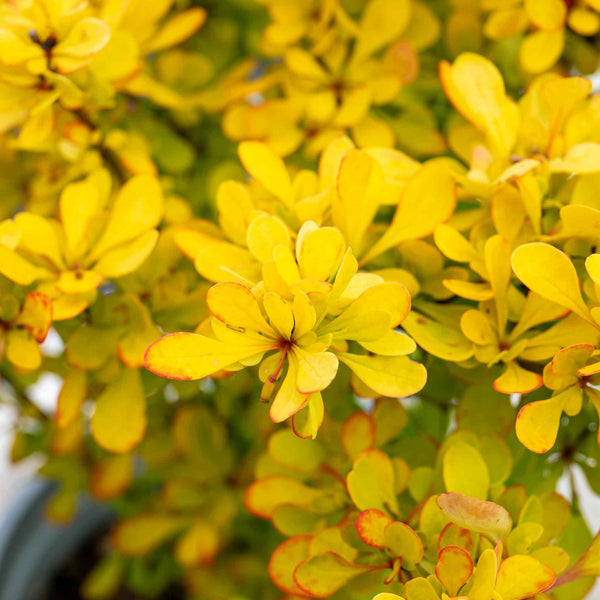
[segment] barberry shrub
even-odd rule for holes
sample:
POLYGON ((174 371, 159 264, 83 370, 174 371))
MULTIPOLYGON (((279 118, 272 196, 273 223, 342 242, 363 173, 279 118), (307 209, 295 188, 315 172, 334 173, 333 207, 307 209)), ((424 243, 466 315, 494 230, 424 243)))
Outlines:
POLYGON ((37 456, 41 475, 58 483, 45 509, 48 519, 68 524, 83 493, 109 504, 117 517, 101 557, 80 588, 85 600, 110 600, 127 588, 140 597, 156 598, 174 586, 193 599, 350 598, 356 600, 580 600, 588 596, 600 571, 600 541, 589 518, 589 499, 600 492, 600 99, 586 75, 598 69, 600 5, 596 0, 453 1, 449 0, 63 0, 7 0, 0 7, 0 399, 17 409, 11 460, 37 456), (56 404, 38 401, 48 379, 61 382, 56 404))

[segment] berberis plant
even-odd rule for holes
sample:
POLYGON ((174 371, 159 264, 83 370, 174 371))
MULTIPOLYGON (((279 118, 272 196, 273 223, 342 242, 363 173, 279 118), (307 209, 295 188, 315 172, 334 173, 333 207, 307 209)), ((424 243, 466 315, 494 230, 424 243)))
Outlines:
POLYGON ((583 517, 589 496, 600 493, 600 99, 591 84, 600 53, 600 2, 594 0, 4 0, 0 1, 0 306, 1 398, 18 409, 12 460, 38 455, 43 475, 59 483, 45 510, 52 521, 69 522, 84 492, 110 504, 119 516, 107 539, 97 541, 101 558, 81 579, 81 598, 107 600, 124 593, 157 599, 176 589, 183 599, 348 598, 358 600, 579 600, 587 596, 600 572, 600 542, 583 517), (33 384, 49 377, 62 381, 55 411, 36 404, 33 384))

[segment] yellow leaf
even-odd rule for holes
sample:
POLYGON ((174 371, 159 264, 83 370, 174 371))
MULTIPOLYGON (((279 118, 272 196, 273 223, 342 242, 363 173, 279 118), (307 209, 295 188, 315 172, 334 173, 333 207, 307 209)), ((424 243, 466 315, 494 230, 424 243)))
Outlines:
POLYGON ((382 237, 373 245, 363 258, 363 262, 370 260, 390 248, 403 241, 424 238, 431 234, 438 226, 450 218, 456 205, 456 193, 454 181, 445 163, 432 161, 423 165, 419 171, 408 181, 404 189, 392 221, 382 237))
POLYGON ((59 43, 55 49, 55 53, 59 56, 84 57, 97 53, 109 42, 111 32, 110 28, 104 21, 94 18, 82 19, 75 24, 64 39, 59 43))
POLYGON ((542 73, 551 69, 557 61, 562 53, 564 46, 564 34, 562 29, 550 32, 541 30, 528 34, 521 43, 519 50, 519 56, 521 65, 526 72, 533 74, 537 74, 542 73))
POLYGON ((296 413, 305 405, 311 394, 304 394, 298 390, 298 361, 294 354, 288 355, 288 369, 284 379, 271 405, 269 413, 271 420, 276 423, 282 422, 296 413))
POLYGON ((95 497, 102 500, 107 500, 118 496, 124 492, 129 486, 133 479, 134 473, 134 466, 133 455, 129 454, 123 454, 109 456, 101 460, 93 470, 90 482, 90 490, 95 497))
POLYGON ((86 270, 88 271, 81 270, 79 271, 63 271, 56 282, 56 288, 66 294, 83 294, 96 289, 101 283, 103 279, 102 275, 96 271, 86 270))
POLYGON ((260 215, 251 221, 248 227, 246 236, 248 248, 259 261, 264 262, 273 258, 273 251, 276 246, 281 245, 289 246, 290 242, 290 235, 288 230, 284 223, 278 218, 267 215, 260 215))
POLYGON ((301 438, 309 438, 316 439, 318 431, 323 421, 324 415, 324 404, 320 393, 316 393, 311 395, 306 405, 300 411, 293 415, 292 420, 293 430, 296 435, 301 438))
POLYGON ((278 507, 288 505, 303 507, 310 507, 313 502, 323 496, 323 491, 313 489, 293 478, 279 475, 271 475, 257 480, 247 488, 244 497, 244 501, 247 508, 252 514, 265 519, 271 518, 278 507))
POLYGON ((411 17, 411 3, 406 0, 391 2, 387 0, 369 0, 364 9, 359 26, 359 33, 355 50, 355 60, 364 59, 391 42, 399 38, 408 25, 411 17))
POLYGON ((485 57, 470 53, 463 53, 451 65, 444 62, 440 64, 440 78, 446 94, 456 109, 479 130, 485 134, 493 152, 507 158, 515 144, 519 123, 518 110, 514 102, 507 97, 502 77, 496 66, 485 57))
POLYGON ((93 267, 94 271, 106 278, 115 279, 126 275, 136 270, 151 254, 157 243, 159 235, 154 229, 141 234, 138 238, 123 244, 105 253, 93 267))
POLYGON ((371 547, 382 548, 386 547, 385 528, 393 521, 386 514, 376 509, 369 509, 361 512, 357 517, 354 524, 357 532, 362 541, 371 547))
POLYGON ((412 361, 404 356, 369 356, 349 354, 340 352, 337 357, 345 364, 358 376, 360 380, 377 393, 389 397, 398 398, 405 397, 415 394, 423 388, 426 382, 427 374, 425 367, 419 363, 412 361))
POLYGON ((175 548, 175 556, 178 562, 186 567, 191 567, 209 564, 215 557, 219 549, 219 536, 214 526, 200 520, 194 525, 182 536, 177 541, 175 548))
POLYGON ((538 374, 523 368, 513 360, 506 364, 505 372, 495 380, 493 386, 496 391, 507 394, 518 393, 527 393, 539 388, 543 384, 542 377, 538 374))
POLYGON ((567 14, 567 7, 563 0, 525 0, 525 9, 530 20, 537 27, 543 30, 550 31, 554 31, 560 29, 564 24, 567 14))
POLYGON ((498 571, 495 590, 503 600, 520 600, 534 596, 549 588, 554 582, 557 574, 550 568, 531 556, 523 555, 510 556, 502 562, 498 571))
POLYGON ((458 330, 437 322, 412 310, 401 325, 422 348, 433 355, 443 359, 458 362, 468 360, 473 354, 472 343, 458 330))
POLYGON ((117 453, 124 453, 129 451, 139 444, 143 437, 146 429, 146 400, 138 370, 124 368, 115 381, 109 384, 96 401, 95 411, 91 420, 91 426, 92 434, 96 442, 105 449, 117 453))
POLYGON ((455 596, 463 585, 469 580, 473 571, 473 563, 470 555, 461 548, 453 546, 449 546, 444 548, 439 552, 437 565, 434 573, 451 596, 455 596))
POLYGON ((495 503, 469 497, 460 493, 452 493, 440 494, 437 498, 437 504, 450 521, 461 527, 477 533, 481 533, 491 536, 494 540, 499 541, 509 533, 512 527, 512 520, 507 510, 495 503))
POLYGON ((175 333, 163 337, 155 342, 147 349, 144 360, 147 369, 158 375, 172 379, 187 380, 199 379, 209 376, 238 362, 263 353, 272 348, 272 344, 245 345, 240 348, 198 334, 186 333, 175 333))
POLYGON ((528 288, 546 299, 563 306, 571 310, 585 320, 591 321, 591 317, 580 293, 578 277, 574 267, 566 254, 548 244, 535 242, 519 246, 512 254, 512 266, 516 275, 528 288))
POLYGON ((250 141, 239 144, 238 153, 241 161, 249 175, 262 185, 271 193, 288 205, 291 206, 293 199, 292 183, 283 160, 273 152, 263 142, 250 141))
POLYGON ((112 207, 107 224, 100 238, 93 248, 88 259, 89 263, 95 262, 106 253, 119 245, 133 240, 157 226, 163 215, 163 197, 160 185, 156 178, 148 175, 139 175, 130 179, 119 191, 112 207))
POLYGON ((337 180, 337 196, 334 201, 333 210, 333 219, 335 224, 344 235, 348 245, 352 247, 355 253, 360 253, 363 247, 363 239, 367 229, 371 224, 379 207, 384 188, 384 177, 382 168, 376 160, 363 151, 352 149, 346 153, 341 163, 337 180))
POLYGON ((20 369, 31 371, 40 367, 42 360, 41 353, 38 344, 28 331, 24 329, 10 329, 6 336, 6 357, 8 361, 20 369))
POLYGON ((304 226, 299 233, 297 248, 297 253, 299 272, 301 278, 328 281, 337 272, 346 251, 346 244, 338 229, 331 227, 324 227, 304 233, 304 226))
POLYGON ((456 441, 449 446, 443 455, 443 478, 447 492, 459 492, 472 497, 483 499, 487 498, 490 482, 489 473, 485 462, 478 451, 473 447, 462 441, 456 441))
POLYGON ((54 223, 38 215, 25 212, 15 215, 14 221, 20 231, 21 235, 19 240, 18 249, 27 251, 34 255, 46 258, 56 267, 60 268, 64 267, 64 262, 59 243, 56 228, 54 223))
POLYGON ((298 358, 298 368, 296 382, 297 391, 301 394, 311 394, 325 389, 334 379, 338 369, 338 358, 332 352, 317 352, 319 353, 305 352, 298 348, 294 348, 294 352, 298 358))
POLYGON ((356 412, 349 417, 344 423, 341 433, 341 443, 347 455, 354 461, 362 451, 374 447, 376 434, 376 425, 373 417, 362 412, 356 412))
POLYGON ((557 173, 582 174, 595 173, 600 171, 600 144, 593 142, 584 142, 571 147, 563 157, 554 159, 549 162, 550 170, 557 173))
POLYGON ((49 329, 52 323, 52 303, 49 297, 42 293, 38 292, 30 292, 25 298, 22 309, 15 322, 16 325, 20 325, 26 328, 36 341, 40 343, 45 340, 49 329))
POLYGON ((551 449, 555 443, 563 410, 573 395, 582 392, 573 386, 547 400, 538 401, 527 404, 520 409, 516 422, 516 434, 522 444, 530 450, 537 453, 544 453, 551 449))
POLYGON ((202 27, 206 19, 206 9, 199 7, 195 7, 190 9, 180 12, 169 19, 160 29, 157 35, 152 37, 146 50, 149 52, 155 52, 173 47, 186 40, 202 27))
POLYGON ((470 300, 479 301, 491 300, 494 297, 494 293, 491 287, 488 283, 479 283, 454 279, 444 279, 442 282, 445 287, 456 295, 470 300))
POLYGON ((56 417, 57 424, 60 428, 64 428, 74 423, 79 416, 81 407, 87 395, 87 376, 85 371, 71 370, 65 377, 58 397, 56 417))

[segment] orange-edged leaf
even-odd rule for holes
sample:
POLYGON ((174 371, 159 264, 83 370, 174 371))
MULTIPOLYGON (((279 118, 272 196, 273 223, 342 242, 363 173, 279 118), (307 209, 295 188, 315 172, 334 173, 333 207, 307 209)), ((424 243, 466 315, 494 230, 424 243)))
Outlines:
POLYGON ((438 541, 438 552, 447 546, 456 546, 463 549, 470 555, 473 548, 473 535, 469 530, 458 526, 453 523, 448 523, 441 532, 438 541))
POLYGON ((186 567, 191 567, 210 564, 214 559, 218 552, 220 543, 219 534, 214 524, 210 524, 204 521, 198 521, 181 536, 177 540, 174 550, 175 557, 180 564, 186 567))
POLYGON ((420 538, 411 527, 400 521, 394 521, 385 527, 385 543, 394 557, 400 557, 405 561, 411 563, 419 563, 423 557, 423 544, 420 538))
POLYGON ((390 510, 393 514, 397 514, 398 508, 394 482, 394 469, 392 461, 386 454, 376 449, 370 449, 362 452, 354 463, 352 469, 346 477, 348 491, 355 505, 361 510, 365 510, 374 508, 383 511, 390 510))
POLYGON ((298 565, 294 572, 294 579, 299 588, 306 594, 315 598, 325 598, 335 593, 357 576, 381 568, 376 566, 360 565, 352 564, 337 554, 330 552, 322 554, 309 558, 298 565))
POLYGON ((525 555, 510 556, 502 562, 498 571, 495 590, 501 595, 503 600, 521 600, 531 597, 548 589, 554 582, 557 574, 550 568, 531 556, 525 555))
POLYGON ((192 333, 174 333, 163 337, 150 345, 145 354, 144 361, 147 369, 158 375, 172 379, 187 380, 201 379, 217 372, 237 362, 269 350, 271 345, 253 345, 237 347, 227 344, 215 339, 192 333))
POLYGON ((461 548, 454 546, 446 546, 439 552, 437 565, 434 573, 451 596, 455 596, 463 585, 469 580, 473 571, 473 563, 470 555, 461 548))
POLYGON ((518 393, 527 393, 535 390, 542 386, 543 382, 542 377, 538 374, 523 368, 514 361, 512 361, 506 364, 505 372, 494 381, 493 386, 496 391, 507 394, 518 393))
POLYGON ((378 548, 382 548, 386 547, 385 529, 392 521, 386 514, 376 509, 368 509, 360 513, 355 520, 355 527, 359 536, 364 542, 370 546, 378 548))
POLYGON ((521 408, 517 416, 516 425, 516 433, 520 442, 531 451, 538 453, 544 453, 550 450, 554 445, 557 435, 563 410, 574 392, 581 394, 581 390, 576 386, 572 386, 547 400, 538 401, 527 404, 521 408))
POLYGON ((341 433, 341 442, 344 450, 351 460, 355 460, 362 451, 374 447, 376 435, 376 425, 373 417, 363 412, 354 412, 344 423, 341 433))
POLYGON ((36 340, 40 343, 44 341, 52 322, 52 302, 49 297, 42 293, 38 292, 30 292, 26 297, 21 312, 16 320, 16 324, 24 326, 36 340))
POLYGON ((294 579, 294 572, 297 566, 303 561, 309 557, 309 547, 313 536, 305 535, 298 535, 288 539, 278 546, 273 553, 269 562, 268 571, 272 581, 277 587, 285 593, 291 596, 305 596, 307 595, 296 583, 294 579))
POLYGON ((512 520, 507 510, 495 503, 473 498, 459 493, 451 492, 437 496, 437 504, 450 521, 461 527, 477 533, 484 533, 496 540, 500 540, 511 530, 512 520))

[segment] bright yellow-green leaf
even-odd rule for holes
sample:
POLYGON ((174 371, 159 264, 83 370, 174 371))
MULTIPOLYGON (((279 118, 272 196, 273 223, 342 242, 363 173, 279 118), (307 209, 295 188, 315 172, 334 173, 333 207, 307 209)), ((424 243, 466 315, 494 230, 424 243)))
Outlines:
POLYGON ((387 525, 384 530, 385 544, 390 550, 394 557, 400 557, 405 561, 417 564, 423 557, 423 545, 419 537, 412 528, 400 521, 394 521, 387 525))
POLYGON ((488 494, 490 479, 488 470, 484 460, 476 449, 463 441, 457 441, 449 446, 443 456, 443 476, 445 485, 448 492, 459 492, 475 498, 485 499, 488 494))

